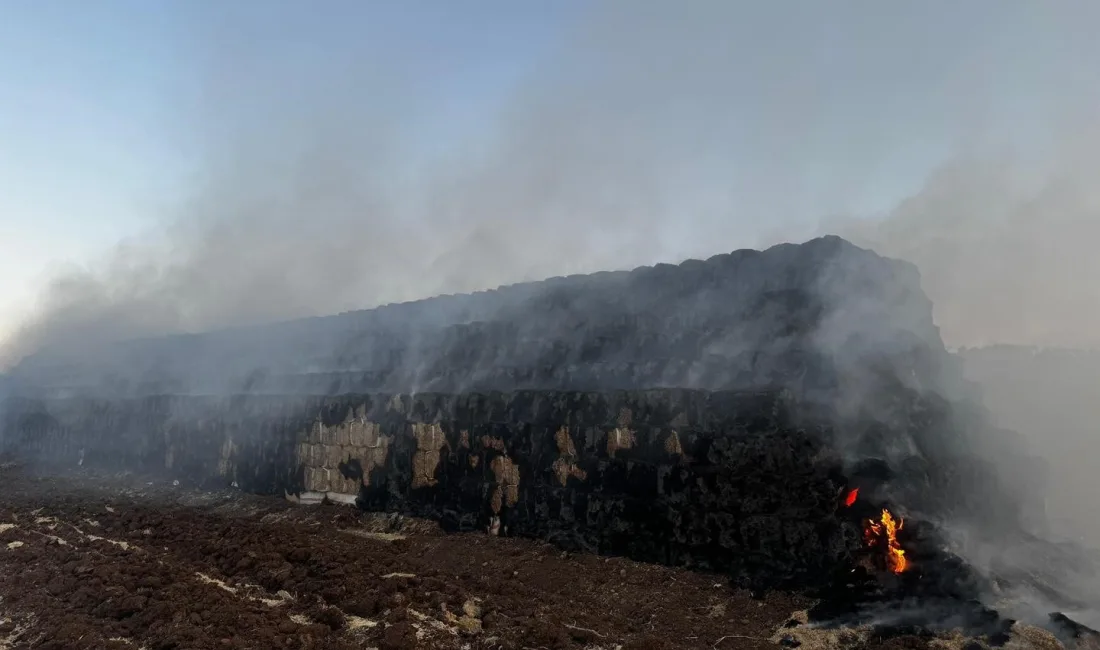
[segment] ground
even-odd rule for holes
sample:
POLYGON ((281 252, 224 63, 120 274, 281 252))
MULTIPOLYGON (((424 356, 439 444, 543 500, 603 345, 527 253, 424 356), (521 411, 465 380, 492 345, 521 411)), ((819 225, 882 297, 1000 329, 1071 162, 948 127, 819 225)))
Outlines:
MULTIPOLYGON (((278 498, 248 495, 232 490, 210 492, 128 476, 44 475, 9 466, 0 468, 0 648, 96 648, 199 649, 208 648, 551 649, 775 649, 776 631, 809 601, 779 592, 759 601, 732 589, 722 577, 610 558, 564 553, 547 543, 477 534, 443 534, 427 522, 366 513, 341 505, 296 506, 278 498)), ((918 647, 913 639, 891 639, 892 647, 918 647)))

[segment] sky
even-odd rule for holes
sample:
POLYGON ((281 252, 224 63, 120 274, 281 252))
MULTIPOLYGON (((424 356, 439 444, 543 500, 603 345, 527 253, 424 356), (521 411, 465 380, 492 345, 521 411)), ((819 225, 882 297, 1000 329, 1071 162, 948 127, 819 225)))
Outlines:
MULTIPOLYGON (((298 287, 270 298, 288 309, 251 309, 246 319, 280 318, 339 310, 568 272, 706 256, 805 232, 835 215, 888 217, 909 197, 921 193, 942 166, 974 152, 1005 151, 1034 162, 1069 138, 1063 127, 1095 109, 1099 4, 1087 0, 1040 3, 1004 0, 897 2, 846 0, 831 3, 719 0, 392 1, 170 0, 0 0, 0 338, 11 334, 51 296, 51 280, 86 271, 106 301, 147 274, 118 253, 119 242, 135 242, 153 276, 163 272, 154 251, 186 249, 185 274, 173 276, 173 290, 202 267, 235 274, 223 255, 194 242, 217 240, 239 251, 254 235, 234 239, 251 210, 278 213, 255 246, 273 249, 338 232, 386 263, 340 268, 307 282, 285 269, 284 281, 298 287), (324 299, 304 299, 342 270, 377 278, 324 299), (402 272, 401 259, 432 258, 402 272), (361 166, 372 169, 369 180, 351 172, 361 166), (131 276, 118 282, 120 258, 131 276), (190 232, 187 247, 172 237, 190 232)), ((234 324, 242 291, 261 296, 253 278, 216 301, 157 322, 170 329, 234 324)), ((303 266, 326 265, 360 248, 307 245, 303 266)), ((271 275, 271 266, 257 257, 243 261, 256 277, 271 275)), ((200 273, 209 294, 219 283, 200 273)))
POLYGON ((185 201, 202 162, 203 103, 217 70, 218 41, 225 22, 251 23, 260 35, 251 46, 271 57, 310 56, 332 44, 369 51, 372 46, 348 41, 377 38, 390 41, 377 49, 402 49, 401 67, 440 95, 433 131, 445 138, 461 137, 465 129, 477 129, 478 113, 507 87, 550 38, 557 21, 568 19, 570 1, 563 0, 552 10, 509 11, 504 2, 484 3, 469 15, 424 3, 330 2, 319 4, 332 12, 313 12, 293 5, 243 0, 230 8, 214 2, 117 0, 31 2, 2 0, 0 13, 0 190, 0 337, 9 331, 33 302, 37 290, 55 268, 89 262, 124 239, 157 227, 185 201))
POLYGON ((830 232, 917 264, 948 346, 1009 342, 1100 347, 1100 114, 1100 3, 1095 0, 255 0, 0 0, 0 372, 42 347, 73 345, 80 351, 111 340, 320 315, 546 277, 700 257, 830 232))

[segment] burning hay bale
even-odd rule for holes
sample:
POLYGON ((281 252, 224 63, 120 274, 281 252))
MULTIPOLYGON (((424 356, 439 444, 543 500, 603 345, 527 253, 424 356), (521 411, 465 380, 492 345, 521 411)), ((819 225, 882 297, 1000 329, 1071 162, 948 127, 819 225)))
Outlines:
POLYGON ((987 636, 1003 635, 1010 624, 980 602, 991 590, 990 577, 950 550, 949 527, 965 525, 991 543, 1022 534, 1023 523, 1040 506, 1028 483, 1000 468, 1021 466, 1028 459, 988 419, 941 341, 915 268, 829 237, 805 243, 620 272, 557 279, 243 331, 122 344, 75 360, 45 353, 27 360, 11 377, 21 396, 6 406, 1 441, 24 458, 136 469, 198 483, 231 484, 253 491, 430 517, 451 529, 539 537, 567 547, 725 572, 741 587, 812 589, 823 601, 809 616, 858 628, 884 617, 899 626, 928 621, 929 612, 987 636), (914 599, 928 606, 912 615, 914 599), (998 448, 995 464, 984 452, 998 448))
POLYGON ((884 560, 886 570, 896 574, 903 574, 909 567, 905 552, 898 541, 897 534, 904 526, 904 520, 895 520, 888 509, 884 508, 878 520, 869 519, 864 522, 863 531, 863 541, 866 548, 878 551, 878 557, 884 560))

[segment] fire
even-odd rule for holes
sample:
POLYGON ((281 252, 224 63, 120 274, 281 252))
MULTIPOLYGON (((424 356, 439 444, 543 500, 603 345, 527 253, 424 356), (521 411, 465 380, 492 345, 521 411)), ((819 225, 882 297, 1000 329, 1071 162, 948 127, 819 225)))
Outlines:
POLYGON ((877 546, 884 547, 886 551, 887 566, 895 574, 902 574, 908 568, 908 561, 903 550, 897 540, 896 536, 897 532, 903 529, 904 524, 903 520, 895 520, 889 511, 884 508, 879 521, 869 519, 865 522, 864 531, 864 541, 867 546, 872 547, 877 546))
POLYGON ((845 507, 851 507, 856 501, 858 497, 859 488, 853 488, 847 495, 844 501, 845 507))

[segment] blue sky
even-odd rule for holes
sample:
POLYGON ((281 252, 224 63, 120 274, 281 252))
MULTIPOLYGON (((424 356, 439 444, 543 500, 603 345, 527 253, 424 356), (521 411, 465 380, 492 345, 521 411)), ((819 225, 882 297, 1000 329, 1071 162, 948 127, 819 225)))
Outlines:
POLYGON ((0 24, 0 190, 0 315, 0 329, 33 295, 37 281, 48 266, 72 260, 82 260, 142 228, 157 209, 177 191, 187 163, 177 156, 179 138, 177 105, 194 84, 185 62, 185 44, 169 13, 153 10, 156 3, 4 2, 0 24))
POLYGON ((141 207, 133 202, 149 201, 168 188, 181 165, 172 153, 173 91, 186 76, 186 69, 177 63, 181 45, 179 36, 165 16, 149 10, 153 3, 114 3, 112 13, 96 9, 97 3, 4 3, 0 35, 4 56, 0 57, 0 213, 5 255, 16 254, 27 267, 55 256, 65 256, 90 247, 105 246, 140 223, 141 207))
POLYGON ((211 70, 211 38, 222 27, 251 23, 251 49, 289 60, 325 55, 326 48, 351 46, 386 51, 405 41, 400 65, 449 100, 440 103, 434 132, 454 136, 455 127, 447 122, 470 123, 551 40, 559 21, 569 19, 570 1, 557 2, 552 10, 508 11, 506 2, 470 2, 473 11, 457 11, 436 3, 327 2, 322 13, 288 3, 124 0, 30 2, 7 0, 0 3, 0 305, 0 327, 31 298, 41 274, 53 264, 85 261, 164 218, 185 196, 200 156, 201 104, 211 70))
MULTIPOLYGON (((333 44, 354 39, 357 30, 367 39, 419 39, 424 47, 403 51, 418 56, 400 63, 456 100, 448 112, 470 111, 491 100, 551 35, 558 11, 567 15, 568 2, 557 3, 560 9, 492 17, 502 29, 519 23, 515 38, 484 38, 477 33, 484 15, 434 9, 430 3, 381 3, 329 2, 342 19, 314 15, 304 7, 279 10, 271 25, 263 25, 265 7, 281 4, 244 0, 224 8, 217 2, 114 0, 52 0, 40 3, 12 1, 1 2, 0 39, 0 156, 4 227, 30 239, 49 238, 49 248, 68 251, 71 245, 86 251, 109 245, 149 220, 158 203, 170 203, 198 153, 191 147, 201 118, 195 115, 209 73, 208 38, 227 17, 257 22, 262 37, 251 44, 271 56, 306 57, 333 44)), ((508 3, 479 3, 491 11, 508 3)))
MULTIPOLYGON (((271 141, 277 119, 309 119, 318 107, 310 98, 325 92, 346 93, 351 107, 385 104, 402 160, 432 160, 501 136, 500 122, 515 118, 537 133, 560 121, 570 147, 587 138, 581 128, 591 115, 594 142, 620 127, 624 151, 642 139, 636 151, 669 181, 660 198, 692 225, 682 229, 664 217, 653 217, 665 242, 653 255, 688 255, 752 244, 755 234, 841 212, 880 212, 919 188, 933 168, 974 143, 1032 145, 1057 126, 1060 114, 1095 96, 1097 2, 872 2, 868 0, 828 3, 703 0, 621 2, 468 0, 463 2, 336 0, 315 3, 248 0, 0 0, 0 336, 28 310, 45 273, 58 264, 85 262, 165 220, 178 219, 226 140, 242 139, 259 122, 255 138, 271 141), (555 102, 565 96, 557 122, 528 105, 555 102)), ((623 173, 627 153, 599 163, 623 173)))

